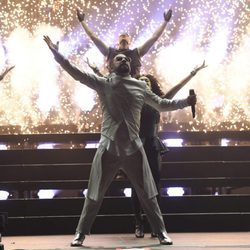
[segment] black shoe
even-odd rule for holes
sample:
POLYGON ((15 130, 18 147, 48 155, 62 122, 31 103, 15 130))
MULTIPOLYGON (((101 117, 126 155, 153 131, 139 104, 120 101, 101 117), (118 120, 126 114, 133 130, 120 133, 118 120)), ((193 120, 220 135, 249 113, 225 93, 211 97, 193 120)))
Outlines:
POLYGON ((143 225, 136 225, 135 232, 136 239, 137 238, 144 238, 144 229, 143 225))
POLYGON ((82 246, 83 242, 85 238, 85 235, 82 233, 78 233, 78 231, 75 235, 75 237, 71 243, 71 247, 75 247, 82 246))
POLYGON ((151 232, 151 236, 152 238, 156 238, 157 236, 157 234, 153 232, 151 232))
POLYGON ((160 242, 160 244, 165 245, 172 245, 173 243, 171 239, 167 234, 166 232, 162 232, 158 234, 158 238, 160 242))

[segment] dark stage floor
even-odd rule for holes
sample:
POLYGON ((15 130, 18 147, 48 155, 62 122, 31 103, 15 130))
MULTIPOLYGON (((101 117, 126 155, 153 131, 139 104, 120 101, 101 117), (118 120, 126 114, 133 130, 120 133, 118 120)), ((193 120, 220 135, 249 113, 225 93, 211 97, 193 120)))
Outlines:
POLYGON ((74 235, 26 236, 13 236, 3 237, 2 242, 4 245, 5 250, 51 250, 96 249, 106 249, 119 250, 123 249, 132 250, 155 250, 160 249, 197 250, 222 250, 227 249, 236 250, 240 250, 250 249, 250 232, 231 232, 227 233, 219 232, 214 232, 210 233, 169 233, 174 242, 174 246, 165 246, 159 245, 157 239, 152 239, 149 234, 146 234, 144 239, 136 239, 133 234, 94 234, 87 237, 83 247, 75 248, 70 247, 69 244, 74 235))

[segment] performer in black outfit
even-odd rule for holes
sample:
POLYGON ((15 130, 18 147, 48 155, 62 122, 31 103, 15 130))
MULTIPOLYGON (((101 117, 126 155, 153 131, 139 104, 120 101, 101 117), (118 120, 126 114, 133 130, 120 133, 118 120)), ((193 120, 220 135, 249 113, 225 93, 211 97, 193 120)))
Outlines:
MULTIPOLYGON (((160 114, 157 110, 150 106, 146 104, 144 104, 141 114, 140 130, 139 135, 143 143, 144 148, 155 183, 158 190, 158 194, 157 198, 159 203, 160 188, 159 186, 160 182, 160 178, 161 156, 168 151, 168 150, 158 136, 158 131, 160 119, 160 114)), ((154 76, 150 75, 143 75, 138 79, 145 81, 153 93, 163 98, 172 99, 180 89, 186 85, 198 71, 206 67, 205 60, 202 65, 196 68, 186 77, 182 81, 172 88, 164 95, 157 80, 154 76)), ((143 222, 142 209, 139 201, 135 191, 132 188, 132 200, 134 208, 135 216, 135 236, 138 238, 144 238, 144 229, 143 222)), ((150 232, 152 237, 158 237, 154 232, 150 232)))
POLYGON ((127 33, 119 35, 118 48, 113 48, 108 46, 99 38, 97 36, 87 25, 85 21, 85 14, 81 10, 77 9, 77 15, 80 22, 86 33, 94 43, 99 50, 107 59, 108 69, 110 73, 112 72, 111 63, 114 57, 118 54, 123 54, 130 58, 131 58, 131 77, 138 77, 140 74, 141 63, 141 59, 150 49, 159 38, 165 29, 166 25, 170 21, 172 14, 172 10, 169 10, 163 14, 164 19, 162 23, 149 39, 141 46, 134 49, 129 49, 131 42, 131 37, 127 33))

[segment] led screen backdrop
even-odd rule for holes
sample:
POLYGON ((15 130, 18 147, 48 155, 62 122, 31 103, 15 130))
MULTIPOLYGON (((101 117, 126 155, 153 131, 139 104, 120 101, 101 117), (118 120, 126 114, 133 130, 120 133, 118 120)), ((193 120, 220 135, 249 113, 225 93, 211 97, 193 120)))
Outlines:
POLYGON ((60 41, 59 47, 61 52, 81 69, 91 71, 86 64, 87 58, 99 67, 102 72, 106 75, 105 60, 101 54, 87 36, 78 21, 76 15, 76 7, 80 8, 85 11, 86 21, 91 29, 109 46, 116 46, 118 35, 123 32, 128 32, 133 39, 131 48, 137 47, 144 43, 153 33, 163 20, 163 11, 170 8, 174 11, 172 18, 163 34, 147 55, 142 58, 143 64, 142 72, 154 74, 161 83, 162 89, 166 91, 188 75, 194 67, 201 64, 205 60, 208 67, 201 71, 177 94, 176 98, 186 97, 190 88, 195 89, 198 99, 196 120, 192 119, 190 109, 162 114, 161 129, 170 124, 177 130, 249 130, 250 76, 250 5, 248 0, 230 0, 226 1, 210 0, 164 0, 158 1, 136 0, 97 1, 50 0, 34 1, 1 0, 0 5, 0 69, 2 73, 7 66, 16 65, 0 84, 0 128, 11 128, 9 133, 38 133, 38 126, 63 125, 67 130, 54 132, 71 132, 72 125, 79 132, 96 132, 100 130, 101 113, 97 96, 90 89, 71 79, 55 62, 43 39, 43 35, 49 35, 53 41, 60 41))

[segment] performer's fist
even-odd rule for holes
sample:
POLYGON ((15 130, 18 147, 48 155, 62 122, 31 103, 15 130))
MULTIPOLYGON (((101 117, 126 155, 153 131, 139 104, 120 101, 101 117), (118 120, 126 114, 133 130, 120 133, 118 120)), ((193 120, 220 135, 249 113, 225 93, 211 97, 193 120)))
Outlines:
POLYGON ((77 15, 78 19, 80 22, 84 21, 85 15, 81 10, 77 8, 77 15))
POLYGON ((169 21, 171 18, 172 14, 172 10, 170 9, 166 12, 165 10, 164 14, 164 18, 166 22, 170 22, 169 21))

